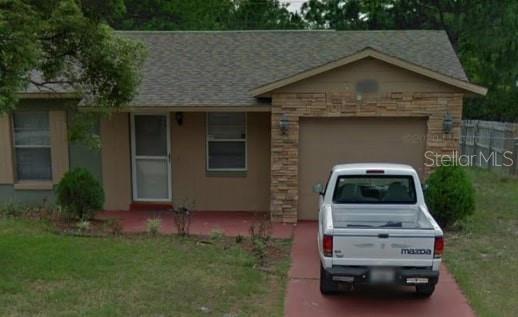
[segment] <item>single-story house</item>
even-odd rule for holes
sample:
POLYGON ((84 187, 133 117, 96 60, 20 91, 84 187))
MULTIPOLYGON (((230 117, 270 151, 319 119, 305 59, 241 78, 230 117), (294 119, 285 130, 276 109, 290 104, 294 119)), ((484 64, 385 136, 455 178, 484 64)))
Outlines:
POLYGON ((316 219, 317 196, 311 190, 313 183, 324 183, 333 164, 352 162, 395 162, 411 164, 425 178, 433 168, 426 163, 425 152, 450 153, 458 148, 464 95, 486 94, 486 89, 469 82, 446 33, 442 31, 202 31, 196 32, 118 32, 122 36, 141 41, 148 47, 148 53, 138 94, 130 104, 98 124, 103 150, 93 151, 80 144, 69 144, 67 136, 67 114, 61 105, 70 96, 63 92, 24 92, 16 112, 0 118, 0 199, 24 201, 52 199, 52 189, 68 169, 81 166, 90 169, 102 182, 106 195, 105 210, 129 210, 135 205, 193 202, 196 210, 213 211, 269 211, 273 221, 295 222, 299 219, 316 219))

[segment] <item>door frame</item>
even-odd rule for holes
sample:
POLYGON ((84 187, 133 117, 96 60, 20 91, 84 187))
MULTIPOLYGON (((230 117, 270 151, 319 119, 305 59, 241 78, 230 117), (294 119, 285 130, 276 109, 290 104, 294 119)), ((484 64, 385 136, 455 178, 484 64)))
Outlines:
MULTIPOLYGON (((172 171, 171 148, 171 138, 170 113, 131 113, 130 121, 131 133, 130 137, 131 141, 132 184, 132 200, 139 202, 168 202, 172 201, 172 171), (166 120, 167 163, 168 197, 163 199, 151 198, 152 199, 142 198, 138 198, 137 185, 136 160, 137 160, 136 155, 135 128, 135 116, 147 116, 165 116, 166 120)), ((154 157, 146 157, 149 158, 156 158, 154 157)), ((146 158, 144 155, 142 158, 146 158)))

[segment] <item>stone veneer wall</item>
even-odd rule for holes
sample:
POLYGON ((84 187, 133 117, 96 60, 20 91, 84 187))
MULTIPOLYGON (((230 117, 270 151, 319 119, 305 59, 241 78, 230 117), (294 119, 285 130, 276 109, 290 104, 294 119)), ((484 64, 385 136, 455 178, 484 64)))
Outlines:
MULTIPOLYGON (((358 101, 355 94, 351 93, 276 93, 272 94, 271 137, 271 198, 270 207, 272 220, 278 222, 287 222, 292 223, 297 221, 298 195, 298 177, 299 117, 428 117, 427 124, 426 150, 438 153, 449 153, 458 149, 462 111, 463 93, 388 93, 382 96, 367 98, 358 101), (453 129, 450 134, 443 134, 443 122, 446 111, 452 115, 454 122, 453 129), (289 119, 289 128, 286 135, 282 135, 279 126, 279 120, 284 113, 289 119)), ((424 167, 425 177, 431 173, 430 168, 424 167)), ((408 140, 412 142, 419 142, 422 140, 408 140)))

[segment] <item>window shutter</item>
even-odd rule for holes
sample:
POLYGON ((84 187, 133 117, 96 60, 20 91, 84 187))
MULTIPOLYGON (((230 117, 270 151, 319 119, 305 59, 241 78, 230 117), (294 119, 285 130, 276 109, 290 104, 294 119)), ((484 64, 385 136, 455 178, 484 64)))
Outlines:
POLYGON ((68 140, 67 131, 67 118, 66 111, 50 111, 49 116, 50 133, 51 143, 52 171, 52 179, 55 184, 59 183, 65 172, 68 170, 69 166, 68 140))
POLYGON ((14 184, 14 171, 12 147, 10 118, 9 115, 3 114, 5 115, 0 115, 0 184, 14 184))

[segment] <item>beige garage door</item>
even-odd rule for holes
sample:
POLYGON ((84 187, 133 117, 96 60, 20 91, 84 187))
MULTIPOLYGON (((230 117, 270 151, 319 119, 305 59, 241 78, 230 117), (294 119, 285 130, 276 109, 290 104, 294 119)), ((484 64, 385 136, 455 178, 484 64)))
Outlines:
POLYGON ((300 127, 299 172, 299 219, 316 219, 318 198, 312 191, 312 186, 317 183, 325 183, 332 167, 337 164, 348 163, 380 162, 411 164, 421 175, 423 171, 426 128, 426 120, 417 118, 301 118, 300 127))

